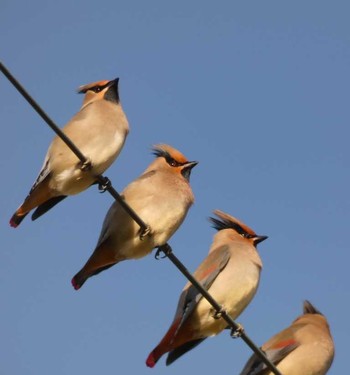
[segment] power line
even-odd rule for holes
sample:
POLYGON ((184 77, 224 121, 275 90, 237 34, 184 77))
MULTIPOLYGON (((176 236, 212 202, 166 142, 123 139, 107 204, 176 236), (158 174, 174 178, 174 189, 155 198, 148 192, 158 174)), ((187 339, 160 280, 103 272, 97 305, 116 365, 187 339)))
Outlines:
MULTIPOLYGON (((156 255, 156 259, 162 251, 180 271, 202 295, 213 307, 216 311, 214 317, 218 319, 221 318, 225 320, 232 329, 231 334, 232 337, 241 337, 252 350, 266 365, 275 375, 282 375, 272 362, 271 363, 265 354, 247 335, 244 331, 243 327, 235 322, 227 313, 225 309, 212 297, 192 275, 178 258, 174 254, 169 244, 159 246, 156 255)), ((51 119, 28 93, 9 71, 0 61, 0 70, 29 103, 33 108, 72 151, 82 163, 81 169, 87 172, 92 169, 92 164, 90 160, 84 156, 78 148, 51 119)), ((151 229, 136 213, 124 200, 120 195, 113 187, 111 181, 106 177, 102 175, 95 176, 99 185, 100 190, 109 192, 140 227, 140 238, 142 239, 147 235, 151 233, 151 229)))

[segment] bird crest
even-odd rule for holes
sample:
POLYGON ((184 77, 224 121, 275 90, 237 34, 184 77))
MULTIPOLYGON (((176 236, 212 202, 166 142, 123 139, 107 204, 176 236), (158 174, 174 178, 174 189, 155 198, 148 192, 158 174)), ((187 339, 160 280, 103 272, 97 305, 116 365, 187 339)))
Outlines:
POLYGON ((219 231, 225 229, 233 229, 240 234, 245 236, 254 237, 256 236, 256 234, 253 230, 236 218, 219 210, 215 210, 214 213, 220 219, 211 217, 209 219, 212 223, 214 228, 219 231))
POLYGON ((308 300, 305 300, 303 304, 303 313, 306 314, 318 314, 323 315, 320 311, 315 308, 308 300))
POLYGON ((164 144, 158 144, 153 147, 153 154, 157 157, 164 157, 170 165, 169 161, 175 161, 179 166, 187 163, 188 161, 184 155, 180 152, 174 148, 168 145, 164 144))

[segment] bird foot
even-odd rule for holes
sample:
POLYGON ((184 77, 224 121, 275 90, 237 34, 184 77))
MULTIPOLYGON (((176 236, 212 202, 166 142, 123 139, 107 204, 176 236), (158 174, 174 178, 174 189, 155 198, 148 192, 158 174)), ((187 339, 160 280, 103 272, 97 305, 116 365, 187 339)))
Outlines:
POLYGON ((163 245, 158 247, 156 252, 155 255, 155 259, 157 259, 157 260, 166 258, 172 251, 172 250, 169 244, 167 244, 167 243, 163 245), (161 255, 161 252, 163 252, 163 255, 161 255))
POLYGON ((212 317, 217 320, 218 319, 222 318, 223 314, 226 313, 226 310, 223 306, 219 309, 221 310, 217 310, 214 312, 213 313, 212 317))
POLYGON ((237 325, 238 327, 234 329, 234 327, 231 331, 230 336, 233 338, 240 338, 244 332, 244 327, 239 323, 237 323, 237 325))
POLYGON ((148 225, 146 225, 146 227, 140 229, 139 233, 139 237, 142 242, 145 238, 147 236, 151 234, 151 227, 148 225))
POLYGON ((92 168, 92 163, 90 159, 86 159, 85 162, 81 163, 80 168, 83 172, 86 172, 91 170, 92 168))
POLYGON ((112 184, 109 178, 107 177, 103 177, 103 182, 99 182, 98 187, 98 188, 101 194, 102 193, 103 193, 107 191, 112 185, 112 184))

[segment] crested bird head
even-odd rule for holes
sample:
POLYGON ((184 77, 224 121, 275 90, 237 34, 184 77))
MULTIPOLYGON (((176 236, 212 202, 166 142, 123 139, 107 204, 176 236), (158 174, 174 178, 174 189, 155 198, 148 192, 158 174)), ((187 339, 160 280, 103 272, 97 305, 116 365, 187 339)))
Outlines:
POLYGON ((107 80, 100 81, 80 86, 76 92, 86 94, 83 102, 83 106, 90 104, 95 101, 104 99, 105 100, 110 101, 117 104, 120 102, 119 95, 118 86, 119 78, 109 81, 107 80))
POLYGON ((222 230, 229 229, 234 231, 245 239, 252 243, 255 247, 259 243, 267 239, 269 237, 265 236, 257 235, 252 229, 242 222, 236 218, 222 211, 218 210, 214 210, 214 214, 219 218, 210 217, 209 219, 212 223, 214 228, 219 231, 222 230))
POLYGON ((199 163, 196 161, 188 161, 186 157, 179 151, 171 146, 164 144, 160 144, 153 147, 153 153, 162 164, 162 167, 166 168, 173 173, 181 174, 189 183, 189 181, 192 168, 199 163))

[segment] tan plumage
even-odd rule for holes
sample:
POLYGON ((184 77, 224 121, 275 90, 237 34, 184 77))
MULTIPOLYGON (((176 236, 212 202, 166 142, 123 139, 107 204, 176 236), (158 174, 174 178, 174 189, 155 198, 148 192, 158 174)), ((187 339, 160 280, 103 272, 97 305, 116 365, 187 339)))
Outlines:
MULTIPOLYGON (((215 236, 208 255, 195 272, 194 276, 219 304, 223 305, 229 315, 234 319, 240 315, 255 295, 258 286, 262 262, 256 250, 256 245, 267 238, 266 236, 259 236, 251 229, 235 218, 221 211, 217 210, 214 212, 218 218, 210 218, 218 232, 215 236)), ((149 355, 146 361, 147 366, 153 367, 162 355, 170 351, 166 363, 170 364, 183 354, 196 346, 206 338, 218 334, 228 326, 225 320, 214 318, 214 312, 211 306, 189 282, 181 294, 174 320, 165 336, 157 346, 149 355)))
POLYGON ((17 227, 28 213, 33 209, 37 208, 32 217, 33 221, 67 196, 76 194, 86 189, 96 181, 95 176, 104 172, 113 162, 119 154, 123 146, 129 130, 128 122, 120 103, 118 89, 118 79, 110 81, 102 81, 80 87, 77 92, 85 94, 83 104, 80 110, 67 124, 62 130, 75 144, 85 156, 91 160, 93 168, 89 171, 82 171, 80 161, 57 135, 53 140, 49 148, 42 168, 28 196, 12 217, 10 221, 11 226, 17 227))
POLYGON ((156 247, 165 244, 181 224, 194 200, 193 194, 189 183, 190 171, 198 162, 189 162, 180 152, 168 145, 157 145, 154 150, 157 157, 144 172, 141 176, 128 185, 122 194, 126 201, 134 210, 151 228, 152 232, 141 241, 139 234, 139 227, 127 213, 121 207, 118 202, 114 202, 107 213, 97 245, 92 255, 82 269, 71 281, 75 289, 79 289, 88 278, 123 260, 140 258, 148 254, 156 247))
MULTIPOLYGON (((322 375, 326 374, 332 363, 334 355, 334 345, 327 320, 309 301, 305 301, 303 315, 299 316, 290 326, 274 336, 261 347, 266 354, 270 361, 274 363, 283 375, 322 375)), ((240 375, 272 375, 273 373, 267 370, 266 367, 254 354, 249 360, 240 375)))

